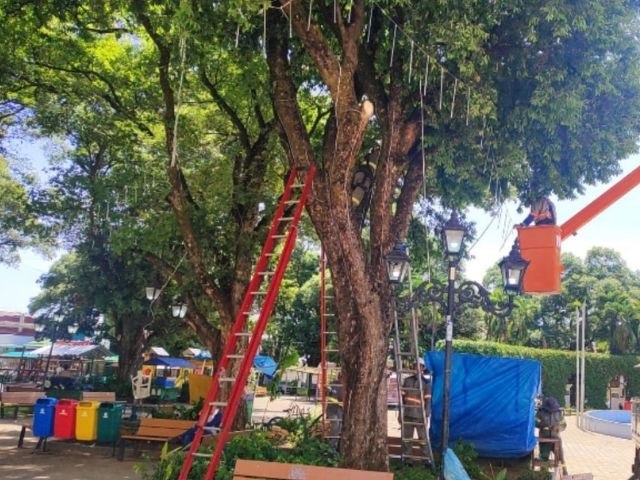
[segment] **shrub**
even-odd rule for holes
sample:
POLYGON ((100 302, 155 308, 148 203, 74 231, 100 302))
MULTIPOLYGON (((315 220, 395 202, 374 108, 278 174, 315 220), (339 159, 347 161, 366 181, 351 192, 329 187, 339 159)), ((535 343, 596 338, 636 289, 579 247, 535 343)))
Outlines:
MULTIPOLYGON (((288 449, 281 449, 268 438, 268 432, 262 431, 256 431, 248 436, 238 436, 231 439, 225 447, 216 476, 216 480, 232 480, 235 463, 238 458, 256 460, 323 466, 337 466, 339 462, 339 455, 332 447, 316 438, 308 438, 293 445, 288 449)), ((138 466, 137 470, 142 474, 145 480, 172 480, 177 477, 184 460, 185 452, 180 449, 164 456, 155 467, 149 464, 138 466)), ((209 463, 209 458, 195 458, 189 477, 190 480, 199 480, 203 478, 209 463)), ((213 447, 204 447, 200 449, 200 453, 211 453, 213 447)))
MULTIPOLYGON (((575 373, 576 353, 569 351, 523 347, 491 342, 485 342, 465 340, 456 340, 455 345, 456 352, 504 357, 532 359, 540 361, 542 366, 542 387, 544 394, 556 397, 562 405, 565 392, 565 385, 569 377, 575 373)), ((609 380, 618 375, 623 375, 628 382, 628 392, 629 396, 640 395, 640 376, 636 375, 637 371, 633 367, 640 362, 640 357, 633 355, 615 355, 587 352, 585 359, 586 368, 585 385, 585 397, 589 408, 606 408, 607 388, 609 380)), ((442 348, 445 343, 439 342, 438 347, 442 348)))

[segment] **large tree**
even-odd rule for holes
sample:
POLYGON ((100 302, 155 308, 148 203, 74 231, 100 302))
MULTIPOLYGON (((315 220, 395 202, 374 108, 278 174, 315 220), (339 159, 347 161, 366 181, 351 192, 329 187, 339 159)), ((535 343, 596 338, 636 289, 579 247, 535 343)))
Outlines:
POLYGON ((441 197, 445 203, 461 205, 471 200, 481 201, 488 185, 498 195, 512 186, 520 190, 522 198, 553 191, 562 197, 573 195, 583 184, 605 179, 618 170, 617 161, 634 150, 639 127, 635 114, 638 104, 638 51, 633 39, 635 12, 631 2, 456 2, 408 4, 400 1, 369 5, 363 0, 348 2, 273 1, 266 14, 266 52, 271 76, 273 102, 284 133, 282 137, 292 166, 319 165, 308 210, 329 258, 340 325, 341 355, 346 375, 345 423, 343 427, 344 463, 355 468, 386 468, 386 397, 384 377, 391 317, 384 258, 396 241, 405 238, 415 199, 423 181, 428 183, 427 195, 441 197), (358 164, 373 156, 376 164, 366 234, 352 209, 351 181, 358 164), (299 92, 310 87, 317 97, 330 97, 332 110, 322 129, 312 129, 302 112, 305 99, 299 92), (432 73, 425 92, 419 92, 420 80, 427 61, 432 73), (460 91, 470 93, 469 107, 462 110, 460 91), (620 123, 610 123, 614 110, 620 123), (453 100, 457 88, 458 110, 453 100))
POLYGON ((387 468, 385 367, 392 314, 384 257, 407 233, 415 201, 424 183, 427 203, 438 199, 447 206, 495 202, 516 190, 521 197, 553 192, 564 198, 573 195, 584 184, 606 179, 618 170, 617 161, 635 150, 638 131, 638 62, 634 8, 632 1, 522 2, 441 2, 302 0, 192 2, 135 0, 131 8, 118 2, 48 2, 55 21, 28 3, 16 7, 22 15, 8 24, 13 38, 24 29, 24 19, 31 19, 41 29, 29 48, 17 49, 26 63, 11 57, 8 70, 25 68, 13 77, 21 91, 53 92, 66 102, 65 93, 100 98, 144 139, 143 152, 161 163, 169 186, 169 200, 197 288, 216 308, 224 331, 234 316, 249 276, 252 256, 264 230, 257 221, 256 194, 268 190, 263 174, 278 154, 286 155, 289 166, 304 167, 314 164, 319 168, 307 209, 329 259, 333 282, 346 390, 343 455, 345 466, 378 469, 387 468), (211 102, 226 119, 227 142, 216 142, 216 164, 207 162, 201 145, 209 138, 205 118, 193 114, 200 102, 211 102), (225 216, 206 214, 217 206, 204 200, 204 190, 219 162, 232 161, 231 195, 225 196, 225 216), (109 55, 97 58, 88 47, 100 44, 106 36, 118 37, 117 46, 129 40, 127 52, 137 73, 114 67, 109 55), (351 191, 355 171, 372 173, 372 184, 364 194, 351 191), (281 151, 265 140, 277 132, 281 151), (218 220, 230 228, 220 243, 218 220), (79 54, 69 62, 62 57, 70 50, 79 54), (270 94, 273 112, 264 103, 270 94))

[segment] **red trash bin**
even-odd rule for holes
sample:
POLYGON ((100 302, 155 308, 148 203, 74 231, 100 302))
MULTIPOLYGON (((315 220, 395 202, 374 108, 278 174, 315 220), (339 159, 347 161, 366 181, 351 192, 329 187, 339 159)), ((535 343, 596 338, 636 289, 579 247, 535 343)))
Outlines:
POLYGON ((54 428, 53 436, 60 439, 75 439, 76 409, 78 401, 69 399, 60 399, 55 407, 54 428))

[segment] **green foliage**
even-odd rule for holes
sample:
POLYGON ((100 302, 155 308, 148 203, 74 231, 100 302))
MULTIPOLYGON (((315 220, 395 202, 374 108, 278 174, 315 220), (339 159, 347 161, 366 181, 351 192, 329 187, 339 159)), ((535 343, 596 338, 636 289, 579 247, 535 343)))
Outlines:
MULTIPOLYGON (((25 176, 21 179, 10 170, 8 161, 0 154, 0 199, 0 263, 12 264, 18 261, 18 249, 36 246, 44 246, 47 234, 47 230, 41 221, 30 197, 29 189, 33 187, 33 179, 25 176)), ((0 140, 2 137, 2 126, 0 122, 0 140)))
MULTIPOLYGON (((232 478, 233 469, 238 458, 247 459, 324 466, 337 466, 339 458, 337 452, 328 445, 316 438, 310 438, 295 444, 291 448, 283 449, 274 444, 267 436, 267 432, 255 431, 251 435, 243 436, 237 436, 230 440, 225 447, 219 468, 216 475, 216 480, 228 480, 232 478)), ((176 478, 184 459, 185 451, 175 451, 163 458, 155 468, 146 467, 145 480, 169 480, 176 478)), ((197 458, 194 463, 189 478, 195 480, 202 478, 208 464, 208 460, 197 458)), ((210 451, 210 447, 200 451, 210 451)))
POLYGON ((454 452, 471 478, 479 478, 481 470, 477 462, 478 455, 473 446, 460 440, 459 439, 454 448, 454 452))
POLYGON ((391 470, 394 475, 394 480, 434 480, 439 477, 429 469, 422 466, 411 466, 393 462, 391 464, 391 470))
MULTIPOLYGON (((456 352, 536 360, 541 363, 542 373, 542 390, 544 394, 556 397, 562 404, 565 393, 565 386, 575 371, 576 357, 574 352, 546 349, 539 349, 489 342, 482 342, 463 340, 456 340, 455 345, 456 352)), ((622 374, 628 381, 628 395, 633 396, 640 394, 640 380, 637 376, 634 366, 640 362, 640 356, 624 355, 613 355, 587 352, 585 360, 586 367, 585 388, 585 398, 588 408, 606 408, 607 391, 608 383, 611 379, 622 374)))
POLYGON ((152 408, 152 418, 165 418, 185 420, 198 420, 204 400, 201 396, 195 405, 185 405, 177 404, 169 410, 156 407, 152 408))
POLYGON ((541 470, 537 471, 529 470, 524 472, 523 472, 517 476, 515 480, 551 480, 552 475, 549 471, 541 470))

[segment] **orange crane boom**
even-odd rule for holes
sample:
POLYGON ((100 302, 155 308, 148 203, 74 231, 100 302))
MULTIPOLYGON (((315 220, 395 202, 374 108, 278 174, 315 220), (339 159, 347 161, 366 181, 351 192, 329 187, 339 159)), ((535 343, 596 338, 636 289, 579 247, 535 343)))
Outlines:
POLYGON ((578 212, 561 225, 561 240, 565 240, 569 235, 575 235, 580 228, 614 203, 640 183, 640 165, 631 172, 578 212))

